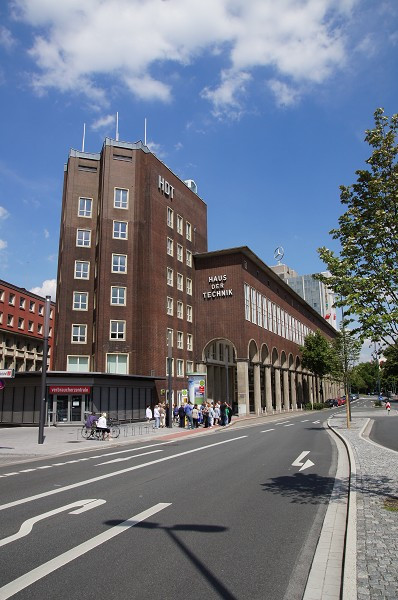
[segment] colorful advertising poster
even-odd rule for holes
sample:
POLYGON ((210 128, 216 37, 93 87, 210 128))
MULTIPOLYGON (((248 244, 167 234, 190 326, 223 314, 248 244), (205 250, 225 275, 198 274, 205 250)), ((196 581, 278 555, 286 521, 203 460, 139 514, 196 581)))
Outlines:
POLYGON ((189 399, 192 404, 202 404, 206 399, 206 379, 204 374, 191 374, 188 378, 188 385, 189 399))

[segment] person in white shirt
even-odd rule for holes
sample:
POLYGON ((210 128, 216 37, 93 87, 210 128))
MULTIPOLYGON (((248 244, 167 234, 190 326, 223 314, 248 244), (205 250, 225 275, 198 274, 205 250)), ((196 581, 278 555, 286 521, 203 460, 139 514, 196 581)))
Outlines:
POLYGON ((102 413, 101 417, 98 419, 97 424, 97 430, 98 430, 103 433, 102 434, 102 439, 105 440, 109 440, 110 438, 110 430, 107 426, 107 422, 106 417, 107 417, 106 413, 102 413))
POLYGON ((150 407, 149 405, 146 409, 146 417, 148 424, 152 419, 153 415, 150 407))
POLYGON ((154 412, 153 413, 155 421, 155 428, 159 428, 160 426, 160 414, 159 407, 157 404, 154 408, 154 412))

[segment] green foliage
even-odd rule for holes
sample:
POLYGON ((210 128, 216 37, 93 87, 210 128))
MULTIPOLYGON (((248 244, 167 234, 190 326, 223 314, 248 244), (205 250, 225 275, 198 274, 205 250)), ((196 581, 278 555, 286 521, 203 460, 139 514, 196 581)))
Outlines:
POLYGON ((302 354, 302 366, 321 378, 329 374, 335 373, 337 368, 336 354, 331 343, 318 330, 306 336, 304 344, 300 349, 302 354))
POLYGON ((310 403, 306 403, 304 406, 305 410, 320 410, 324 409, 325 406, 324 403, 316 403, 312 404, 310 403))
POLYGON ((378 373, 378 366, 377 362, 368 362, 364 363, 360 363, 354 367, 351 376, 351 385, 356 391, 368 393, 373 391, 377 389, 378 373))
POLYGON ((367 162, 370 168, 356 171, 357 182, 350 186, 341 186, 340 200, 342 204, 347 206, 347 210, 339 219, 339 227, 330 231, 332 238, 339 241, 341 246, 340 257, 325 247, 318 249, 318 253, 332 275, 329 279, 321 275, 316 276, 338 295, 339 299, 336 305, 348 308, 348 314, 358 322, 357 331, 364 337, 390 345, 398 334, 398 148, 397 140, 398 126, 398 114, 393 115, 390 120, 380 107, 374 114, 375 128, 366 131, 365 141, 373 148, 373 152, 367 162))

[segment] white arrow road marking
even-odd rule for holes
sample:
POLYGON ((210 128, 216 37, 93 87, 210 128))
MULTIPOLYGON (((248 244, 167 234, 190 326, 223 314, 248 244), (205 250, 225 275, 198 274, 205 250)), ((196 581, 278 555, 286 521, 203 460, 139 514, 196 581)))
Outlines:
POLYGON ((19 530, 16 534, 10 536, 0 540, 0 547, 4 546, 16 540, 26 536, 32 531, 34 524, 40 521, 59 513, 68 511, 73 508, 78 507, 82 507, 74 511, 71 511, 70 514, 79 514, 103 504, 107 501, 100 499, 88 499, 84 500, 76 501, 72 503, 36 516, 24 521, 19 530))
POLYGON ((320 420, 316 420, 318 421, 314 421, 313 424, 319 424, 320 422, 320 420))
POLYGON ((130 456, 122 458, 119 458, 94 465, 94 466, 98 466, 111 464, 119 462, 121 462, 133 459, 138 457, 145 456, 150 454, 162 452, 162 450, 154 450, 149 452, 148 452, 130 456))
POLYGON ((160 503, 130 518, 129 519, 94 537, 47 562, 0 588, 0 600, 6 600, 15 594, 26 588, 49 574, 79 557, 116 536, 150 517, 158 512, 171 505, 171 503, 160 503))
POLYGON ((303 451, 299 456, 292 464, 292 466, 300 466, 299 472, 304 470, 314 465, 314 464, 311 460, 307 459, 308 460, 304 463, 301 461, 311 452, 309 451, 303 451))

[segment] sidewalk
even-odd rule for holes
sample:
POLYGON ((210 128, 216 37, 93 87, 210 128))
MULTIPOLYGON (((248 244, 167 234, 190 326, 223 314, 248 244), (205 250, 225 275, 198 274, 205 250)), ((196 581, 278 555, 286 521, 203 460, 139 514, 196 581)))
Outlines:
POLYGON ((376 415, 385 418, 396 418, 398 427, 398 413, 389 415, 365 409, 353 417, 350 429, 347 429, 346 416, 334 414, 329 422, 334 431, 344 440, 349 449, 351 464, 350 512, 348 521, 343 600, 398 600, 398 452, 376 444, 367 438, 372 424, 371 418, 376 415), (355 518, 357 527, 350 531, 350 527, 355 518), (356 561, 351 557, 356 544, 356 561))

